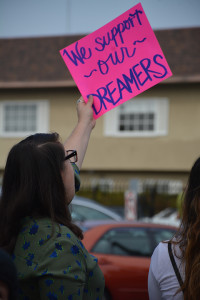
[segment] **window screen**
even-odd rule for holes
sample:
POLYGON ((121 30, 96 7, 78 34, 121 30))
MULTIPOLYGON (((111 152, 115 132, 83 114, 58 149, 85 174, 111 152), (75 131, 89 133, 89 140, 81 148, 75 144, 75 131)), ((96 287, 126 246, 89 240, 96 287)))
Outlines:
POLYGON ((4 105, 4 112, 3 117, 4 115, 3 130, 5 132, 25 132, 36 131, 37 127, 37 105, 35 104, 30 104, 32 105, 26 104, 11 104, 9 103, 4 105))
POLYGON ((49 104, 47 100, 39 100, 35 101, 33 100, 21 101, 9 100, 0 102, 0 137, 22 137, 39 132, 48 132, 49 128, 49 104))

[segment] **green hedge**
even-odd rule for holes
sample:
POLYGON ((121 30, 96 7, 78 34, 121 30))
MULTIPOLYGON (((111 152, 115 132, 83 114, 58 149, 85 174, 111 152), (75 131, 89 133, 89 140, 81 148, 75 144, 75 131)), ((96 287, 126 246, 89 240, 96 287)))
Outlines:
MULTIPOLYGON (((145 217, 145 216, 149 217, 155 214, 168 207, 177 208, 176 203, 177 195, 159 194, 158 194, 154 191, 147 191, 143 193, 138 195, 138 216, 141 217, 145 217)), ((92 199, 103 205, 111 207, 111 206, 118 207, 124 207, 124 192, 103 192, 99 190, 94 191, 88 190, 82 190, 77 193, 77 195, 91 199, 92 199)))
POLYGON ((95 191, 86 190, 84 191, 79 191, 77 194, 77 195, 91 199, 92 199, 103 205, 108 206, 124 206, 124 192, 111 192, 113 193, 107 192, 103 192, 99 190, 95 191))

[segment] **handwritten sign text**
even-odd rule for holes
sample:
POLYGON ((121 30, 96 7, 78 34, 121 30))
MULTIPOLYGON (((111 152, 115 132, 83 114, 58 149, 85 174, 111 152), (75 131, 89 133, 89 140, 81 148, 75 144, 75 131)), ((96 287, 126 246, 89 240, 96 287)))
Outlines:
POLYGON ((104 26, 94 32, 61 50, 60 53, 67 66, 83 97, 87 101, 89 95, 93 95, 94 99, 94 106, 93 104, 94 116, 96 119, 108 111, 148 89, 165 79, 171 76, 172 74, 158 42, 140 3, 135 6, 104 26))

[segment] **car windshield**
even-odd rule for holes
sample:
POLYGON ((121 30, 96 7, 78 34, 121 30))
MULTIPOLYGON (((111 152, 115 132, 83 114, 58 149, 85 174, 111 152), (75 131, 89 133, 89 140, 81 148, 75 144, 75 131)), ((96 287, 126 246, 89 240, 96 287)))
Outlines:
POLYGON ((132 227, 122 227, 120 228, 114 228, 106 232, 101 238, 95 245, 92 250, 92 252, 117 255, 132 256, 150 257, 152 255, 153 251, 159 242, 163 240, 167 240, 171 238, 175 232, 175 230, 162 228, 154 228, 132 227))

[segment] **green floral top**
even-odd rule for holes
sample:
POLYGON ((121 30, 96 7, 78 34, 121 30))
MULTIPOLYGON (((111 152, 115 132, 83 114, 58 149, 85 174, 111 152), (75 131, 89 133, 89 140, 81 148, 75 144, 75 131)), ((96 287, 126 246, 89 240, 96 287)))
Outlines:
POLYGON ((24 221, 21 231, 18 237, 13 256, 18 272, 20 283, 19 299, 28 300, 44 300, 48 299, 53 300, 57 299, 60 300, 98 300, 102 299, 104 288, 104 277, 98 265, 96 258, 87 252, 81 241, 65 226, 56 224, 53 227, 50 219, 34 219, 28 216, 24 221))

